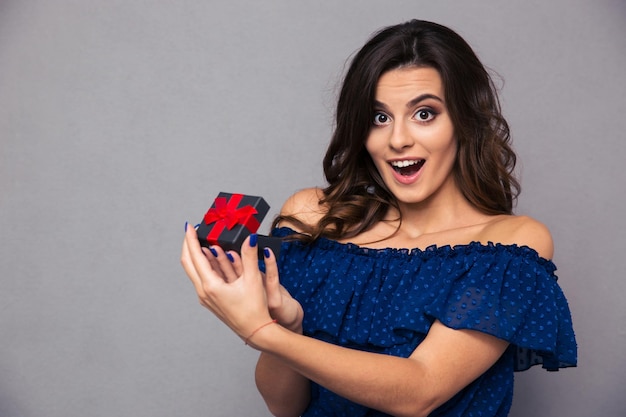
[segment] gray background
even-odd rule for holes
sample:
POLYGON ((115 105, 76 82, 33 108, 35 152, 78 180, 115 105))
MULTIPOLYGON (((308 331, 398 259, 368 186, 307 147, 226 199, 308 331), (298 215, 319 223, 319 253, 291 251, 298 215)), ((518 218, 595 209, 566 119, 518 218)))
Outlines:
POLYGON ((539 218, 553 230, 560 281, 570 301, 580 347, 580 367, 553 374, 537 368, 518 375, 512 416, 617 416, 626 413, 626 356, 624 183, 625 133, 626 3, 613 0, 501 1, 266 1, 0 0, 0 417, 167 416, 267 416, 252 380, 256 355, 197 304, 196 295, 178 263, 184 221, 198 222, 218 191, 242 192, 266 197, 274 215, 286 197, 300 188, 322 184, 321 159, 330 134, 334 101, 345 62, 374 30, 415 17, 432 20, 451 26, 470 42, 484 62, 503 77, 502 102, 513 132, 524 190, 517 211, 539 218))

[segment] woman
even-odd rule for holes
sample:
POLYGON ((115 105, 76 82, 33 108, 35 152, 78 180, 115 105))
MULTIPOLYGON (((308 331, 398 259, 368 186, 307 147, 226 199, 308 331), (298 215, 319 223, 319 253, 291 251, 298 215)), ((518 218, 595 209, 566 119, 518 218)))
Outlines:
POLYGON ((549 370, 576 365, 576 345, 567 303, 556 281, 552 239, 546 227, 532 218, 511 214, 519 186, 512 174, 516 158, 509 144, 509 129, 501 114, 493 82, 470 47, 453 31, 437 24, 416 20, 384 29, 371 38, 353 59, 340 92, 336 115, 336 128, 324 161, 327 188, 302 190, 287 200, 274 224, 274 235, 286 238, 278 263, 270 250, 265 250, 265 274, 258 270, 255 234, 244 243, 240 256, 215 247, 202 251, 192 228, 187 229, 181 261, 203 304, 250 345, 261 352, 256 371, 257 385, 271 412, 277 416, 506 416, 512 402, 513 372, 540 363, 549 370))

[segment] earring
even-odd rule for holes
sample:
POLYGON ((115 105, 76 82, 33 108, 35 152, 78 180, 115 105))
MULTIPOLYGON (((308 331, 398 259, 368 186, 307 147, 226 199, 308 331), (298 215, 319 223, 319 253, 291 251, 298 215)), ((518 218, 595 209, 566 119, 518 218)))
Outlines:
POLYGON ((374 185, 370 185, 366 187, 366 192, 371 195, 374 195, 376 189, 374 185))

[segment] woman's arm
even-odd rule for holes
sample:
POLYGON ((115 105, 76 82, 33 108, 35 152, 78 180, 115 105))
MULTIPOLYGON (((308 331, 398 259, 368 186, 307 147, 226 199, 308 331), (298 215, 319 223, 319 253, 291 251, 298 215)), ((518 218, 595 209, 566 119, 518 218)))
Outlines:
POLYGON ((279 326, 268 326, 254 336, 249 343, 255 348, 272 355, 305 377, 354 402, 397 416, 426 416, 483 373, 497 361, 507 347, 507 343, 492 336, 475 331, 451 329, 435 321, 426 338, 408 359, 347 349, 296 334, 279 326))
MULTIPOLYGON (((301 415, 306 408, 310 400, 310 381, 287 365, 283 360, 271 354, 262 352, 258 361, 255 374, 256 385, 266 404, 273 415, 279 417, 296 417, 301 415)), ((290 295, 279 283, 277 266, 273 259, 274 255, 269 251, 266 265, 265 286, 269 311, 271 316, 281 325, 297 334, 302 334, 302 327, 303 311, 301 305, 295 300, 290 295)))
MULTIPOLYGON (((310 380, 295 371, 280 358, 269 353, 262 352, 257 363, 255 378, 257 387, 273 415, 282 417, 299 416, 304 411, 310 400, 310 380)), ((278 323, 298 334, 302 334, 302 310, 295 321, 290 318, 295 315, 285 304, 291 297, 278 281, 278 272, 270 270, 266 276, 265 285, 268 296, 268 305, 273 318, 278 319, 278 323)), ((280 215, 293 216, 306 224, 313 224, 321 215, 318 206, 318 202, 321 196, 321 190, 312 188, 300 191, 289 198, 281 208, 280 215)), ((295 224, 287 224, 295 230, 300 231, 295 224)), ((272 268, 274 264, 267 262, 267 267, 272 268)))
POLYGON ((272 414, 278 417, 293 417, 300 416, 307 406, 310 400, 310 381, 299 373, 290 368, 282 359, 271 354, 262 352, 259 358, 256 369, 255 376, 257 387, 272 414))

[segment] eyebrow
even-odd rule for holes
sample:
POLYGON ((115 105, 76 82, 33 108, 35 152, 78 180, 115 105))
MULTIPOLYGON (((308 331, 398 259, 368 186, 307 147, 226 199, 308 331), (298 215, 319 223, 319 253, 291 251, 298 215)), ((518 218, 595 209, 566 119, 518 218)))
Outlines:
MULTIPOLYGON (((433 99, 440 102, 444 105, 444 101, 436 95, 427 93, 418 96, 409 101, 406 105, 407 108, 410 108, 425 100, 429 99, 433 99)), ((374 100, 374 105, 382 109, 387 109, 387 106, 383 103, 377 100, 374 100)))

